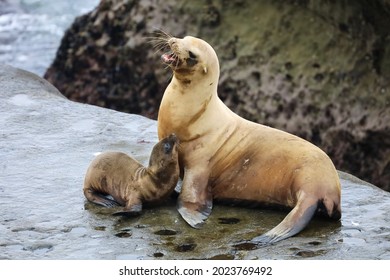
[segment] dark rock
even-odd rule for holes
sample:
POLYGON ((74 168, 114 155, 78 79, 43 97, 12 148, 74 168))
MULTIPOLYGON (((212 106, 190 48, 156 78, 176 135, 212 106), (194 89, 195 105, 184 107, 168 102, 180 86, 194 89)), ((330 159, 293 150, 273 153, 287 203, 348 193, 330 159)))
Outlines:
POLYGON ((102 0, 99 6, 91 13, 78 18, 67 32, 59 49, 56 60, 44 76, 70 99, 156 118, 160 101, 171 74, 159 61, 159 57, 148 40, 158 28, 179 37, 189 34, 203 38, 215 47, 220 59, 221 73, 219 93, 224 102, 233 110, 245 118, 291 132, 309 140, 326 151, 339 169, 351 172, 385 189, 390 190, 390 54, 390 0, 330 1, 262 1, 184 0, 144 1, 102 0))

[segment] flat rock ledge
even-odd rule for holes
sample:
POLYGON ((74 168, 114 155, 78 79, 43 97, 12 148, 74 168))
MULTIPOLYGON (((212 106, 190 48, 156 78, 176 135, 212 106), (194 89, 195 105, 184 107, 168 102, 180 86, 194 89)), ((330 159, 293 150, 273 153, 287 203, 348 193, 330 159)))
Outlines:
POLYGON ((115 217, 110 214, 118 209, 107 209, 89 204, 85 200, 81 189, 86 169, 96 153, 108 150, 118 150, 126 152, 146 164, 152 147, 157 141, 156 122, 147 118, 69 101, 48 82, 28 72, 3 65, 0 69, 0 158, 0 204, 2 208, 0 215, 0 259, 390 259, 390 194, 353 176, 340 172, 342 180, 342 203, 343 217, 339 223, 318 219, 313 220, 305 231, 296 236, 271 246, 260 248, 234 248, 234 244, 254 237, 273 227, 285 216, 284 212, 260 209, 251 209, 216 205, 210 218, 202 229, 196 230, 189 227, 181 218, 175 208, 174 198, 157 207, 146 209, 140 217, 129 219, 115 217))

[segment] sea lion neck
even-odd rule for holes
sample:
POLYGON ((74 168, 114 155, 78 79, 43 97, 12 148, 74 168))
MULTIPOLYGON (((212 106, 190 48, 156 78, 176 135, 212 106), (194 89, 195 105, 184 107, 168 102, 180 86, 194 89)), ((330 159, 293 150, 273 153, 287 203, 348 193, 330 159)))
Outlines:
POLYGON ((193 71, 190 69, 179 69, 173 72, 173 82, 177 82, 180 86, 184 88, 192 86, 197 83, 197 82, 193 76, 193 71))
POLYGON ((179 72, 174 72, 174 74, 168 88, 174 89, 174 92, 178 93, 182 96, 186 96, 186 98, 191 98, 192 95, 195 100, 201 101, 204 99, 208 99, 210 95, 209 93, 213 93, 213 95, 217 95, 218 80, 204 76, 201 80, 193 75, 186 75, 179 72))

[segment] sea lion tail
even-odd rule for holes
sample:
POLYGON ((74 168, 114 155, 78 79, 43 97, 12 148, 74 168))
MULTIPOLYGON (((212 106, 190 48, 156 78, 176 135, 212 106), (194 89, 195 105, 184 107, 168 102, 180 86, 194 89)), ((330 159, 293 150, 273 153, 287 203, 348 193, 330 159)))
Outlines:
POLYGON ((282 240, 292 236, 298 233, 305 228, 315 214, 318 207, 318 199, 315 198, 311 199, 306 198, 306 199, 297 204, 285 218, 282 222, 272 229, 264 234, 258 237, 254 238, 251 242, 255 242, 258 246, 271 244, 282 240))

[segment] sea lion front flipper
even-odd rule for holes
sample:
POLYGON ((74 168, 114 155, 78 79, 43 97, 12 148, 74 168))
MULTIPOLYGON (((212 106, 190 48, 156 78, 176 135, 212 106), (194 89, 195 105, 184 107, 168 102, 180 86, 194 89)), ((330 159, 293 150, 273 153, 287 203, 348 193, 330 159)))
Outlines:
POLYGON ((212 202, 207 200, 206 204, 202 204, 183 201, 179 198, 177 207, 179 212, 184 220, 191 226, 194 228, 200 228, 204 223, 210 214, 212 209, 212 202))
POLYGON ((140 215, 142 211, 142 201, 138 198, 139 197, 134 195, 127 201, 126 205, 123 209, 123 210, 113 213, 114 216, 121 216, 132 217, 140 215))
POLYGON ((207 172, 199 172, 195 174, 192 170, 187 170, 184 175, 182 189, 178 199, 177 208, 183 219, 191 226, 195 228, 200 228, 203 224, 210 214, 212 210, 212 197, 211 193, 208 188, 207 184, 208 180, 208 176, 207 172))
POLYGON ((318 207, 318 198, 315 197, 311 198, 306 198, 304 199, 301 198, 297 204, 285 218, 282 222, 272 229, 264 234, 251 240, 253 242, 259 245, 259 246, 274 243, 292 236, 300 232, 309 223, 311 219, 314 215, 318 207))

